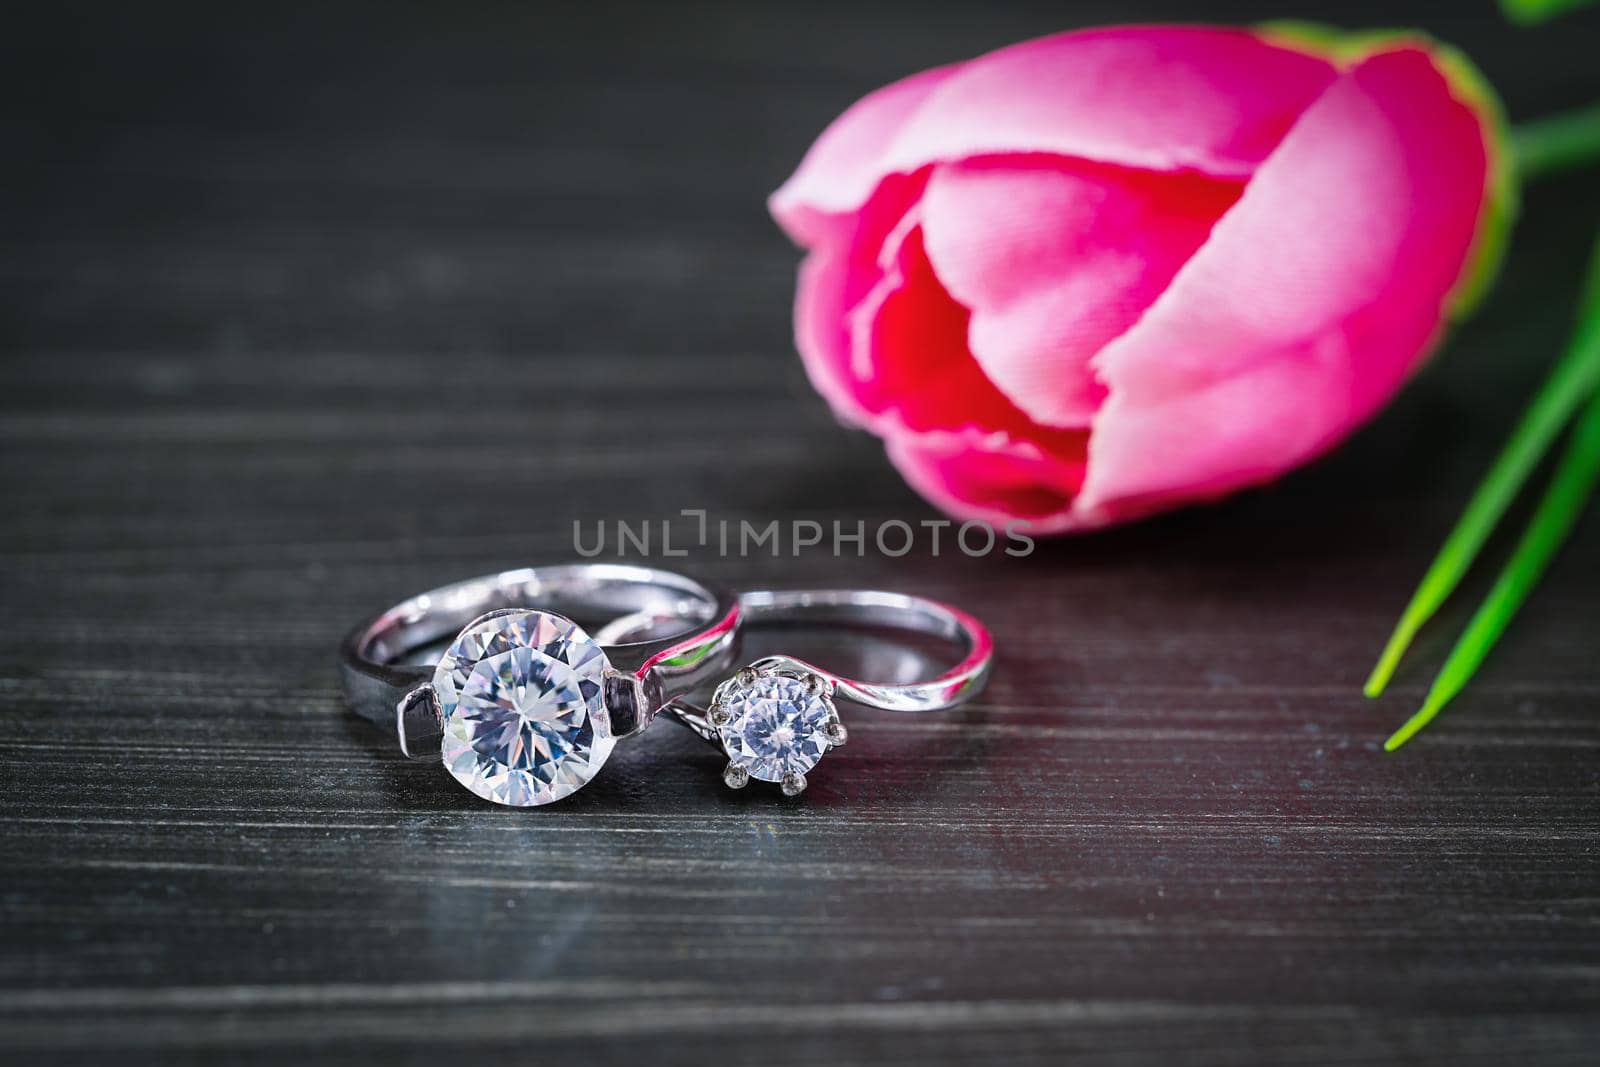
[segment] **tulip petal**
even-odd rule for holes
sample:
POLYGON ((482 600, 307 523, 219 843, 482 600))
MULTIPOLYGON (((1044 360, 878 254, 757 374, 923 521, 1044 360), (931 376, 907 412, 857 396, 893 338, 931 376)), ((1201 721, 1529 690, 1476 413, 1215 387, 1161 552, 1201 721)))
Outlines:
POLYGON ((928 165, 984 155, 1042 153, 1165 172, 1194 170, 1219 178, 1242 179, 1252 174, 1298 117, 1337 75, 1333 64, 1324 58, 1274 44, 1246 31, 1220 28, 1139 26, 1072 32, 1016 44, 955 67, 926 72, 869 95, 833 124, 770 203, 772 212, 800 243, 811 244, 818 216, 859 210, 887 174, 911 174, 928 165))
POLYGON ((1095 365, 1111 392, 1095 423, 1087 478, 1079 504, 1088 513, 1170 499, 1214 495, 1270 478, 1328 448, 1373 414, 1394 393, 1438 337, 1451 293, 1471 252, 1486 185, 1485 133, 1475 113, 1458 99, 1424 50, 1409 48, 1370 57, 1340 78, 1309 110, 1253 178, 1242 197, 1140 322, 1096 356, 1095 365))
MULTIPOLYGON (((875 172, 880 179, 884 172, 873 170, 883 149, 930 93, 958 67, 951 66, 924 71, 872 92, 845 110, 816 140, 789 181, 769 198, 769 210, 797 244, 810 246, 837 236, 829 210, 809 192, 828 188, 842 176, 875 172)), ((862 196, 849 206, 853 210, 864 205, 879 179, 875 178, 862 196)))
POLYGON ((998 389, 1034 420, 1052 426, 1089 427, 1106 393, 1087 366, 1092 356, 1136 321, 1205 239, 1214 223, 1239 197, 1243 185, 1198 174, 1167 175, 1052 157, 991 157, 934 167, 920 206, 929 258, 949 293, 973 312, 967 340, 975 359, 998 389))
POLYGON ((852 368, 849 314, 867 298, 884 275, 879 250, 923 192, 926 178, 895 178, 883 184, 859 215, 830 220, 835 232, 818 244, 802 263, 798 275, 794 317, 796 345, 811 382, 841 420, 854 425, 867 426, 882 403, 870 394, 870 373, 860 375, 852 368))
POLYGON ((852 328, 850 368, 858 387, 857 399, 880 418, 873 423, 880 432, 971 430, 983 435, 998 432, 1021 434, 1047 448, 1082 436, 1036 425, 994 386, 973 358, 965 343, 969 312, 945 290, 927 257, 919 214, 914 213, 884 242, 884 273, 875 289, 848 316, 852 328))
POLYGON ((998 529, 1019 518, 1029 521, 1032 532, 1049 533, 1087 526, 1071 507, 1082 481, 1086 462, 1087 432, 1080 432, 1061 454, 1046 453, 1031 442, 1002 433, 986 433, 970 430, 958 432, 886 433, 886 453, 910 486, 943 511, 963 519, 988 521, 998 529))

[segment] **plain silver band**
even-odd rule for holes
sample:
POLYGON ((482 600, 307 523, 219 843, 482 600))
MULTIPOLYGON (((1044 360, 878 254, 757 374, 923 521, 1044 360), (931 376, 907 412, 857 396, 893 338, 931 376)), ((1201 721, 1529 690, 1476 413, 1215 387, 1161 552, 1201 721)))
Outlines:
POLYGON ((697 689, 720 673, 737 653, 740 601, 729 593, 674 572, 619 564, 583 563, 518 569, 458 582, 412 597, 353 628, 340 646, 341 675, 349 702, 358 714, 393 731, 403 717, 409 696, 432 679, 433 666, 401 662, 403 657, 455 635, 470 622, 491 611, 512 608, 535 609, 577 618, 650 615, 661 622, 646 640, 601 644, 613 669, 641 681, 639 707, 613 710, 613 714, 644 721, 613 722, 619 736, 639 730, 668 698, 697 689))
MULTIPOLYGON (((953 667, 929 680, 910 683, 871 683, 843 676, 790 656, 768 656, 754 665, 785 665, 817 674, 833 684, 835 695, 864 706, 896 712, 924 712, 948 709, 972 698, 982 689, 992 665, 994 644, 988 630, 980 620, 959 609, 921 596, 868 590, 751 591, 740 596, 743 627, 791 623, 819 623, 898 630, 933 636, 953 643, 963 651, 963 659, 953 667)), ((663 710, 701 736, 714 741, 718 733, 703 710, 681 698, 668 703, 663 710)))

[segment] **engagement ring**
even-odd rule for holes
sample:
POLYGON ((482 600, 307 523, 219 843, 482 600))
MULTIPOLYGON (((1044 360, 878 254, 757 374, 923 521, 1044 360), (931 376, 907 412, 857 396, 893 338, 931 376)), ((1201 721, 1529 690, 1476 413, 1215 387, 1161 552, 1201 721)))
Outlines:
POLYGON ((858 590, 750 592, 740 596, 744 628, 798 623, 835 625, 928 634, 957 646, 963 658, 953 667, 925 681, 876 683, 845 677, 788 655, 767 656, 752 663, 718 685, 704 710, 682 699, 669 702, 663 710, 703 738, 720 747, 729 759, 722 778, 730 788, 742 788, 753 778, 779 784, 784 794, 795 797, 807 787, 807 776, 827 752, 845 744, 849 736, 838 710, 838 701, 895 712, 924 712, 948 709, 969 700, 983 688, 991 665, 994 645, 986 627, 971 614, 927 598, 887 592, 858 590))
POLYGON ((521 807, 549 804, 573 793, 596 775, 619 740, 641 733, 667 700, 706 684, 726 668, 735 654, 741 610, 734 597, 672 572, 615 564, 577 564, 521 569, 460 582, 411 598, 356 627, 342 643, 340 664, 347 695, 355 712, 396 732, 403 752, 412 759, 440 755, 447 771, 474 794, 498 804, 521 807), (644 616, 657 620, 647 640, 597 642, 574 618, 603 622, 644 616), (415 661, 451 638, 434 666, 415 661))

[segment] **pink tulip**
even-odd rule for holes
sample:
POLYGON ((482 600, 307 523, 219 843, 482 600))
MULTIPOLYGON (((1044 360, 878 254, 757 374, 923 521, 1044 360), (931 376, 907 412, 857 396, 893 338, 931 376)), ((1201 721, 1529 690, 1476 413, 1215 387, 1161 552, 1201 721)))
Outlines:
POLYGON ((908 78, 862 98, 825 131, 771 202, 772 213, 808 254, 800 272, 795 315, 797 343, 813 383, 842 419, 879 435, 908 483, 949 514, 1001 523, 1024 518, 1040 533, 1094 528, 1221 495, 1275 478, 1335 445, 1389 401, 1488 277, 1514 199, 1493 98, 1456 54, 1417 36, 1338 38, 1313 30, 1127 26, 1050 36, 908 78))

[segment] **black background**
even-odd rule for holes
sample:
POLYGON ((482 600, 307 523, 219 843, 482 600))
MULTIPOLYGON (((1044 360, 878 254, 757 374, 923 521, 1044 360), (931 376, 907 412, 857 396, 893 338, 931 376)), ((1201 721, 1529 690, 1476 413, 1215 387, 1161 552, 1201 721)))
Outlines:
MULTIPOLYGON (((799 804, 762 789, 726 793, 715 753, 666 725, 618 753, 602 777, 568 802, 535 812, 492 809, 343 711, 332 663, 335 640, 359 616, 412 591, 496 568, 572 557, 572 521, 661 519, 693 506, 738 521, 932 519, 867 437, 838 429, 806 386, 788 338, 795 253, 762 206, 829 118, 866 90, 916 69, 1059 28, 1130 19, 1330 17, 1321 4, 581 5, 69 6, 7 17, 0 102, 0 598, 0 1052, 13 1062, 332 1061, 606 1063, 986 1063, 1590 1062, 1600 1035, 1598 528, 1591 515, 1469 692, 1408 750, 1385 757, 1380 739, 1413 708, 1484 583, 1428 630, 1388 698, 1368 703, 1358 687, 1396 612, 1561 341, 1600 211, 1592 174, 1532 187, 1497 295, 1391 409, 1339 453, 1263 493, 1103 535, 1042 545, 1031 558, 725 558, 698 550, 684 564, 737 586, 875 585, 945 596, 991 622, 1002 658, 985 697, 964 711, 915 721, 861 714, 799 804)), ((1587 14, 1541 30, 1510 29, 1487 0, 1337 6, 1346 25, 1425 24, 1475 56, 1519 120, 1600 98, 1600 19, 1587 14)))

